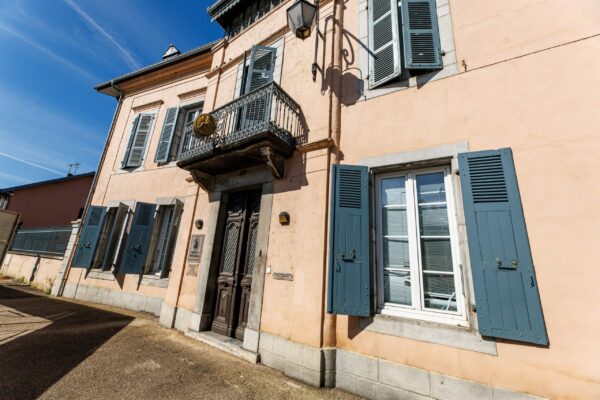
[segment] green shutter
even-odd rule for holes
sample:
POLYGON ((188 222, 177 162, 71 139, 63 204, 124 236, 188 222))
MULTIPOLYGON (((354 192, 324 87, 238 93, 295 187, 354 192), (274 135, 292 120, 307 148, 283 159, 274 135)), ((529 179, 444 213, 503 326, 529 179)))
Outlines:
POLYGON ((124 252, 124 256, 120 268, 120 273, 127 274, 142 274, 147 257, 148 250, 151 241, 155 218, 156 205, 147 203, 137 202, 135 211, 124 252))
POLYGON ((155 115, 149 114, 142 114, 136 128, 134 137, 131 144, 127 160, 126 167, 131 168, 139 167, 142 163, 147 142, 152 126, 152 121, 155 115))
POLYGON ((165 278, 169 276, 177 236, 179 229, 183 208, 183 204, 179 201, 177 201, 174 206, 172 218, 168 229, 167 240, 167 245, 165 251, 161 255, 160 265, 161 267, 161 278, 165 278))
POLYGON ((400 48, 398 11, 397 0, 368 0, 368 16, 369 38, 368 42, 369 50, 369 82, 372 89, 401 75, 401 63, 400 48))
POLYGON ((159 142, 155 156, 155 163, 161 163, 168 162, 171 151, 173 140, 174 135, 177 123, 177 119, 179 111, 179 107, 175 107, 167 109, 164 122, 159 140, 159 142))
POLYGON ((106 207, 96 206, 90 206, 87 212, 79 238, 75 254, 72 263, 72 267, 79 268, 90 268, 96 250, 103 224, 106 211, 106 207))
POLYGON ((402 25, 405 67, 408 69, 439 69, 443 67, 436 6, 435 0, 403 0, 401 9, 402 11, 402 25))
POLYGON ((458 156, 466 224, 479 330, 483 336, 500 338, 545 345, 548 341, 531 253, 511 150, 506 148, 498 150, 463 153, 458 156))
POLYGON ((252 47, 251 56, 245 90, 244 93, 248 93, 256 89, 269 83, 273 80, 273 76, 275 64, 275 60, 276 48, 256 45, 252 47))
POLYGON ((122 238, 122 230, 130 207, 125 204, 120 203, 116 211, 115 221, 114 222, 110 232, 107 233, 107 244, 106 251, 103 257, 102 266, 104 268, 109 268, 116 264, 116 252, 122 238))
POLYGON ((358 316, 371 316, 371 272, 369 222, 369 180, 367 166, 334 165, 332 173, 331 200, 330 247, 330 255, 328 275, 328 300, 327 309, 328 313, 358 316))
POLYGON ((133 123, 129 138, 128 143, 122 162, 122 168, 126 168, 127 164, 135 136, 140 117, 140 115, 137 115, 134 120, 133 123))

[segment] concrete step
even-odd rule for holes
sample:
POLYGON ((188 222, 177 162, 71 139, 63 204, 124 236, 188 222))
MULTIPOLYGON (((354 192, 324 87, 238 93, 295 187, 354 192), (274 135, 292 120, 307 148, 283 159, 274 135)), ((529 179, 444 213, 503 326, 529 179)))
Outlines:
POLYGON ((259 361, 259 354, 247 350, 243 348, 243 342, 237 339, 228 337, 209 331, 197 332, 189 330, 184 335, 202 342, 225 352, 233 355, 249 362, 255 364, 259 361))

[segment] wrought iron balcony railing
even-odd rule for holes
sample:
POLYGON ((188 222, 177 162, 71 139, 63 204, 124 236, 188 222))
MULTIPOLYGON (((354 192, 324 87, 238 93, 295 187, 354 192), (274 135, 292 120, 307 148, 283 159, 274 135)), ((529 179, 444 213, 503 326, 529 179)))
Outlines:
MULTIPOLYGON (((237 148, 268 138, 272 140, 279 140, 289 147, 294 148, 296 141, 303 133, 303 129, 300 106, 280 87, 276 83, 271 82, 211 112, 217 127, 215 133, 205 138, 198 138, 191 133, 191 142, 185 151, 178 156, 178 164, 183 167, 198 160, 208 158, 214 154, 237 148)), ((184 128, 190 131, 194 128, 190 125, 184 128)))

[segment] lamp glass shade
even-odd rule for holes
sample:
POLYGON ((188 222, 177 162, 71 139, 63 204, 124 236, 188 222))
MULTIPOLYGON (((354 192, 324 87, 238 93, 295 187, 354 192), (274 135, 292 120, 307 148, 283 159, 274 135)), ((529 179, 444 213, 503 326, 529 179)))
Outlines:
POLYGON ((305 0, 297 0, 294 4, 287 9, 287 13, 288 25, 291 31, 298 37, 302 39, 307 39, 310 35, 312 26, 316 11, 316 6, 305 0))

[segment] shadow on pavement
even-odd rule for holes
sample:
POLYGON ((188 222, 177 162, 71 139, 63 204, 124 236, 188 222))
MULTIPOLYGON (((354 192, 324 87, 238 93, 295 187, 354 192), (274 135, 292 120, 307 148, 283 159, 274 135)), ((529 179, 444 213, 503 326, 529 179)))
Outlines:
POLYGON ((28 291, 11 288, 9 284, 1 284, 0 289, 0 308, 9 307, 17 312, 5 309, 0 315, 0 332, 10 330, 21 330, 21 336, 3 341, 0 335, 0 399, 35 399, 92 354, 101 346, 130 323, 134 318, 128 316, 71 303, 51 299, 28 291), (31 321, 41 321, 39 317, 49 321, 37 325, 31 321))

